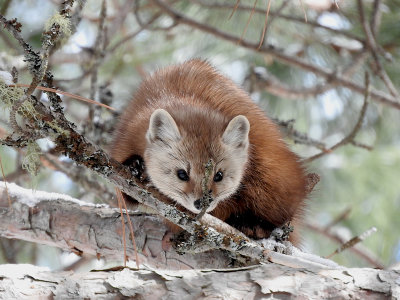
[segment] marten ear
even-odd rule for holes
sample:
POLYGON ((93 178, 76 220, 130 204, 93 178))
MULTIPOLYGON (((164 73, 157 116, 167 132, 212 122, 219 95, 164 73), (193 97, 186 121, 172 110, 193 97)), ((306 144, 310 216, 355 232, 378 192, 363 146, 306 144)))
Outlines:
POLYGON ((233 146, 239 148, 248 146, 248 136, 250 128, 250 124, 247 118, 242 115, 238 115, 231 120, 227 126, 222 136, 222 140, 225 144, 233 146))
POLYGON ((164 142, 173 141, 178 141, 181 137, 179 130, 174 120, 170 114, 166 110, 162 109, 156 109, 152 114, 150 118, 148 131, 146 135, 147 140, 151 143, 159 140, 164 142))

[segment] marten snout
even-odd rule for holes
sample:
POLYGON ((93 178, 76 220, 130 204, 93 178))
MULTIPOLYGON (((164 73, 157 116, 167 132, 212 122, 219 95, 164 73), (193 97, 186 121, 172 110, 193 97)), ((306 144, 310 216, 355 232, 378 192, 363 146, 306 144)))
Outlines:
POLYGON ((204 198, 201 198, 194 201, 194 207, 199 210, 202 210, 203 209, 202 204, 202 202, 208 207, 209 205, 214 199, 211 197, 210 196, 212 192, 210 189, 209 194, 210 195, 204 195, 203 197, 207 199, 208 200, 208 204, 206 204, 206 202, 201 200, 204 198))
POLYGON ((194 201, 194 205, 196 209, 201 210, 201 203, 200 199, 198 199, 194 201))

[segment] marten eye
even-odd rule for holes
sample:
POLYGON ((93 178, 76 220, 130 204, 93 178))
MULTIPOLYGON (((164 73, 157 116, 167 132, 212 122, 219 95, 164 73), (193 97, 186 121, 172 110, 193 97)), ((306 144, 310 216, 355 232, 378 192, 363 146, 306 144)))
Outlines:
POLYGON ((185 181, 189 181, 189 177, 186 171, 182 169, 179 169, 177 172, 177 176, 180 180, 185 181))
POLYGON ((215 181, 213 182, 220 182, 223 178, 223 173, 222 171, 218 171, 214 176, 213 180, 215 181))

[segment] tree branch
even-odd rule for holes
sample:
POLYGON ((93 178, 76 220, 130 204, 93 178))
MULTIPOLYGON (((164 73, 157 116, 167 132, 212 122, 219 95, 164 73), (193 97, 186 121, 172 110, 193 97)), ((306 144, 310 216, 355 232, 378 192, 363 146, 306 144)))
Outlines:
MULTIPOLYGON (((4 237, 22 239, 28 241, 50 245, 74 252, 80 255, 87 254, 113 259, 123 257, 120 215, 119 211, 106 206, 89 204, 64 195, 24 189, 14 184, 7 184, 8 192, 13 203, 11 209, 8 203, 4 183, 0 181, 0 235, 4 237)), ((229 245, 222 247, 232 252, 231 254, 217 250, 193 254, 188 253, 181 256, 171 248, 163 250, 163 245, 166 227, 157 216, 135 211, 130 213, 135 233, 137 246, 141 254, 140 259, 141 264, 146 264, 161 268, 225 268, 235 264, 252 265, 263 259, 261 256, 248 260, 235 255, 235 253, 250 255, 241 248, 234 252, 230 247, 229 234, 224 241, 229 245)), ((273 262, 295 268, 338 268, 335 263, 310 254, 303 253, 296 248, 292 249, 293 256, 273 252, 267 249, 280 247, 282 251, 285 246, 268 240, 263 240, 264 247, 255 245, 253 252, 258 251, 257 247, 261 248, 266 259, 273 262)), ((222 224, 220 220, 205 214, 206 224, 222 224)), ((213 236, 217 241, 225 235, 214 231, 213 236)), ((127 245, 128 256, 133 257, 133 248, 127 245)), ((240 245, 246 249, 246 245, 243 241, 240 245)), ((247 243, 252 246, 253 241, 247 243)), ((235 236, 240 241, 241 237, 235 236)))
MULTIPOLYGON (((7 199, 4 182, 0 182, 0 235, 3 237, 23 240, 55 247, 81 255, 90 255, 94 257, 122 261, 123 256, 121 216, 117 208, 111 208, 106 205, 96 205, 77 200, 65 195, 25 189, 11 183, 7 185, 12 202, 12 208, 10 208, 7 199)), ((187 254, 180 255, 171 247, 167 250, 163 250, 163 241, 167 228, 157 215, 130 210, 129 214, 134 228, 140 263, 157 268, 179 269, 184 268, 209 268, 214 267, 227 268, 232 262, 231 256, 226 252, 216 250, 195 255, 187 254)), ((135 257, 131 243, 127 243, 127 253, 130 258, 135 257)), ((130 234, 126 225, 127 236, 130 234)))
POLYGON ((86 273, 62 272, 51 272, 46 268, 29 265, 4 265, 0 266, 0 297, 5 299, 36 298, 77 298, 92 299, 99 298, 104 299, 129 298, 153 300, 158 299, 184 299, 188 298, 203 299, 273 299, 280 297, 302 299, 400 299, 400 271, 392 270, 379 270, 363 268, 357 269, 327 270, 314 269, 308 270, 297 270, 269 264, 248 268, 221 270, 164 271, 147 269, 136 271, 128 269, 118 270, 105 270, 86 273))

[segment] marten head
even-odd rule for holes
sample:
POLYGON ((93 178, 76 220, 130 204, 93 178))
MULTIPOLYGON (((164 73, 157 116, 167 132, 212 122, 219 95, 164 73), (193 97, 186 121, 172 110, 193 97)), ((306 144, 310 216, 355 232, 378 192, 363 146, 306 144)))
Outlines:
POLYGON ((146 136, 147 144, 144 156, 146 168, 151 181, 158 190, 192 212, 197 213, 201 211, 199 200, 203 195, 202 181, 205 175, 205 166, 210 159, 215 163, 208 184, 208 193, 212 196, 213 200, 208 208, 207 213, 211 211, 222 201, 237 191, 244 173, 248 157, 250 123, 245 116, 239 115, 228 121, 212 112, 206 115, 199 113, 190 114, 186 110, 183 114, 169 113, 163 109, 156 109, 150 117, 149 126, 146 136))

